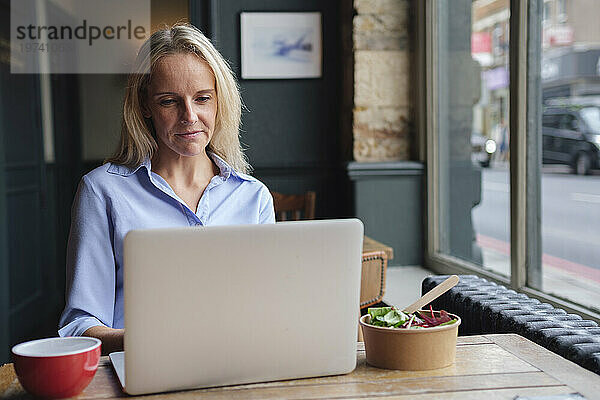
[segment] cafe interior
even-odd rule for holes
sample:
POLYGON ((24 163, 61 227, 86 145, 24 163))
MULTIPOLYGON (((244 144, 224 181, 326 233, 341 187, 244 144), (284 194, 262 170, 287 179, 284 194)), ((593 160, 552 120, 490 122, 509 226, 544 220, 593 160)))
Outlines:
MULTIPOLYGON (((150 31, 186 21, 201 29, 229 63, 238 81, 244 105, 240 137, 253 172, 272 192, 278 220, 359 218, 364 226, 360 309, 364 315, 371 306, 406 306, 442 282, 446 275, 458 274, 460 283, 432 304, 463 316, 459 334, 459 346, 493 346, 503 341, 483 336, 460 340, 471 335, 522 334, 529 340, 543 329, 564 329, 581 339, 562 349, 562 342, 536 343, 581 366, 584 375, 571 371, 575 383, 591 370, 591 387, 600 388, 596 374, 600 374, 600 277, 598 268, 570 261, 568 270, 552 267, 541 241, 541 142, 536 114, 541 122, 541 105, 540 72, 529 66, 541 64, 543 49, 531 50, 547 36, 548 12, 556 13, 584 0, 561 1, 557 0, 336 0, 332 1, 298 0, 150 0, 150 31), (311 53, 309 70, 298 72, 281 67, 252 69, 248 56, 251 27, 241 23, 259 13, 308 16, 313 42, 301 34, 298 42, 291 40, 300 28, 279 40, 280 50, 311 53), (540 313, 522 305, 483 312, 500 292, 560 311, 540 313), (567 328, 550 324, 556 313, 590 323, 567 328), (504 119, 512 138, 502 150, 494 131, 504 119), (503 231, 497 236, 483 232, 482 220, 494 221, 491 230, 503 231), (485 182, 484 174, 498 173, 501 181, 485 182), (465 317, 471 310, 480 306, 481 317, 465 317), (479 148, 474 142, 476 134, 484 138, 479 148)), ((11 1, 0 0, 0 144, 0 364, 12 362, 11 347, 21 342, 57 336, 58 321, 65 304, 65 261, 73 198, 82 176, 105 162, 118 145, 126 73, 11 73, 11 1)), ((536 383, 530 394, 584 392, 585 387, 547 372, 562 383, 536 383)))

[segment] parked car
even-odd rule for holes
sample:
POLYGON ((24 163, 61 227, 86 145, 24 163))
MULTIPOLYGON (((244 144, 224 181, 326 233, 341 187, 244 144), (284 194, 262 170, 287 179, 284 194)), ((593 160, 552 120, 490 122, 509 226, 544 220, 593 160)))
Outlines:
POLYGON ((471 134, 471 147, 472 149, 471 158, 474 163, 478 163, 480 166, 485 168, 490 166, 491 159, 497 148, 495 141, 492 139, 485 137, 478 133, 475 132, 471 134))
POLYGON ((542 153, 543 163, 550 164, 565 164, 571 166, 574 173, 581 175, 588 175, 592 169, 600 168, 600 105, 594 102, 590 103, 555 105, 548 106, 544 109, 542 119, 542 153))

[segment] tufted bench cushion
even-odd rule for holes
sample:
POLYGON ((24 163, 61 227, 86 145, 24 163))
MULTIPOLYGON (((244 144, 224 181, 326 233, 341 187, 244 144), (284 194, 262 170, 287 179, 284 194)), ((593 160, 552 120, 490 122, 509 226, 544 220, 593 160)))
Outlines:
MULTIPOLYGON (((600 328, 596 322, 582 319, 579 315, 571 314, 523 294, 474 275, 461 275, 457 285, 432 303, 435 309, 442 309, 460 316, 462 320, 459 335, 495 333, 517 333, 600 375, 600 328)), ((422 294, 428 292, 448 277, 439 275, 425 278, 422 283, 422 294)))

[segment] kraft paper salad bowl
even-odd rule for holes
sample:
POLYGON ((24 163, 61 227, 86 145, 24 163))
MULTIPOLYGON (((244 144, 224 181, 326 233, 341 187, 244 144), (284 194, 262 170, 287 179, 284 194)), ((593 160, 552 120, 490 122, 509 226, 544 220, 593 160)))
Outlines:
POLYGON ((438 311, 426 310, 421 310, 414 315, 433 313, 434 319, 439 318, 441 315, 451 320, 437 326, 423 327, 397 328, 371 325, 372 315, 368 314, 361 317, 359 322, 363 332, 367 363, 379 368, 416 371, 442 368, 453 364, 455 360, 458 329, 461 322, 460 318, 456 315, 438 311))

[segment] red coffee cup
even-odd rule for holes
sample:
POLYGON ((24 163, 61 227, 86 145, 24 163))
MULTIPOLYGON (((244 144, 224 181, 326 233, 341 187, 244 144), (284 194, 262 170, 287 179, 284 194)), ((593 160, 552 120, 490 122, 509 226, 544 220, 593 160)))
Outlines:
POLYGON ((12 348, 15 370, 21 385, 30 393, 37 396, 48 398, 63 398, 75 396, 85 389, 94 376, 97 369, 101 353, 101 341, 95 338, 87 337, 57 337, 53 338, 35 340, 19 344, 12 348))

